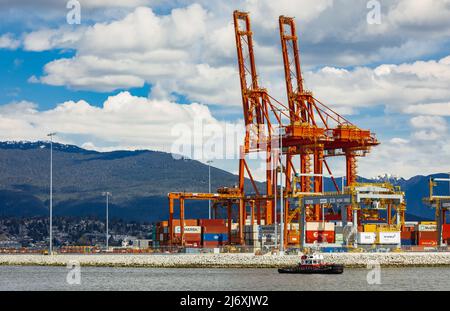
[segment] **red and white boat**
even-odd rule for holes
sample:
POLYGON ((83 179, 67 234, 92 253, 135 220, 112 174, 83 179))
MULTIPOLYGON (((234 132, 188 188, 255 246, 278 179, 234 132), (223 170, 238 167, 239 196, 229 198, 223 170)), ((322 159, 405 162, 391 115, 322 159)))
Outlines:
POLYGON ((301 258, 301 262, 296 266, 277 269, 279 273, 304 274, 339 274, 343 273, 344 267, 342 264, 338 264, 326 263, 324 261, 323 255, 319 254, 313 254, 309 255, 303 255, 301 258))

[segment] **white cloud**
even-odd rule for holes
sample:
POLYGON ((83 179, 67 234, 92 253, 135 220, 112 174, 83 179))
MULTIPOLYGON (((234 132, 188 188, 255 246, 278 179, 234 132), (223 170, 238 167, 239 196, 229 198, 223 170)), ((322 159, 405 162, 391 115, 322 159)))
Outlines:
POLYGON ((424 114, 428 115, 445 116, 450 116, 450 102, 444 102, 442 103, 418 104, 409 106, 404 109, 404 112, 412 114, 424 114))
POLYGON ((149 149, 170 152, 175 150, 187 156, 202 160, 208 155, 218 158, 233 157, 235 160, 242 138, 242 126, 231 123, 220 122, 212 116, 207 106, 196 103, 180 105, 166 100, 151 100, 147 98, 134 96, 127 92, 123 92, 108 98, 101 107, 94 106, 83 100, 77 102, 69 101, 59 104, 54 109, 40 111, 35 104, 23 101, 0 106, 0 140, 44 140, 47 132, 56 131, 60 142, 71 143, 100 151, 123 149, 149 149), (207 149, 212 146, 219 148, 215 153, 213 149, 207 149))
POLYGON ((9 49, 13 50, 18 48, 20 45, 20 41, 14 38, 12 34, 11 33, 7 33, 0 36, 0 49, 9 49))
MULTIPOLYGON (((399 64, 384 64, 372 69, 367 67, 357 67, 351 70, 342 69, 331 67, 325 67, 319 70, 305 73, 305 80, 308 88, 313 90, 316 97, 331 105, 345 110, 380 105, 386 106, 388 112, 396 113, 403 111, 410 113, 417 113, 419 109, 426 107, 434 111, 445 106, 433 104, 433 102, 445 102, 450 100, 450 90, 448 86, 450 82, 450 66, 447 57, 437 61, 433 60, 399 64)), ((426 111, 420 114, 427 114, 426 111)))

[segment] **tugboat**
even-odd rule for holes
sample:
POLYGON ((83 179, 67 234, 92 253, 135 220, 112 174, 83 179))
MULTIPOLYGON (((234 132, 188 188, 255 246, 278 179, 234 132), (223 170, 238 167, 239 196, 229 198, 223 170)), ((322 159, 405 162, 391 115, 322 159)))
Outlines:
POLYGON ((345 267, 341 264, 337 264, 325 263, 322 261, 324 260, 323 255, 319 254, 313 254, 311 255, 303 255, 301 258, 301 262, 296 266, 283 268, 279 268, 278 271, 280 273, 303 274, 342 274, 345 267))

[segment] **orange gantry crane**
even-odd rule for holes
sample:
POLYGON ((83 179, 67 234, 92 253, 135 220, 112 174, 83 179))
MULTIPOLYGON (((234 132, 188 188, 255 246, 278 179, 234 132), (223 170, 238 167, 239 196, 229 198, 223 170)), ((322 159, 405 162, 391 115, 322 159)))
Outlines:
MULTIPOLYGON (((323 193, 323 169, 326 168, 337 190, 339 189, 326 159, 333 156, 346 156, 346 174, 347 186, 356 182, 357 172, 356 156, 365 156, 370 148, 379 144, 373 133, 361 129, 315 98, 312 92, 305 89, 301 70, 300 55, 294 18, 279 16, 279 26, 284 68, 287 97, 287 106, 275 99, 259 84, 255 61, 253 39, 249 14, 245 12, 234 11, 234 20, 237 54, 246 132, 240 163, 239 178, 242 192, 246 170, 252 180, 252 176, 244 157, 251 152, 267 152, 266 163, 267 168, 266 187, 265 218, 267 225, 272 223, 274 213, 273 206, 273 186, 278 184, 275 176, 272 158, 276 158, 277 163, 281 161, 273 152, 275 147, 279 147, 277 142, 280 138, 283 148, 282 153, 286 159, 281 165, 285 176, 286 193, 290 193, 293 174, 300 175, 300 191, 304 193, 323 193), (294 161, 299 156, 299 173, 296 172, 294 161), (281 137, 274 133, 276 128, 284 128, 281 137)), ((309 207, 308 220, 323 220, 320 206, 309 207)), ((289 203, 287 199, 283 205, 285 209, 286 224, 289 217, 289 203)), ((347 208, 347 220, 352 218, 351 209, 347 208)))
MULTIPOLYGON (((305 89, 301 68, 299 47, 294 18, 279 16, 279 27, 285 77, 287 97, 286 105, 272 97, 267 90, 260 85, 256 67, 253 36, 249 14, 245 12, 234 11, 233 16, 244 119, 246 128, 244 142, 240 149, 239 170, 239 183, 237 188, 223 188, 215 194, 185 193, 169 193, 170 219, 169 223, 170 241, 175 241, 172 223, 175 200, 180 200, 180 219, 184 220, 184 200, 212 200, 214 207, 222 206, 227 208, 228 224, 233 216, 233 207, 237 207, 235 217, 238 221, 238 243, 244 244, 244 232, 245 220, 250 208, 251 220, 261 224, 263 219, 266 225, 273 224, 275 213, 275 196, 282 194, 278 192, 277 168, 280 167, 284 177, 286 189, 283 193, 285 234, 289 222, 294 219, 294 211, 291 211, 287 198, 292 192, 293 175, 300 177, 300 191, 303 195, 323 193, 323 168, 325 167, 332 180, 337 191, 340 191, 327 161, 327 157, 346 156, 346 181, 348 186, 356 182, 357 170, 356 156, 366 156, 371 147, 380 144, 371 131, 361 129, 315 98, 312 92, 305 89), (259 191, 246 158, 250 153, 265 153, 266 167, 265 191, 259 191), (246 176, 250 179, 253 189, 251 195, 246 195, 244 185, 246 176), (298 157, 300 171, 296 170, 295 162, 298 157), (283 147, 281 152, 277 152, 281 143, 283 147), (278 154, 286 156, 284 162, 278 154)), ((307 221, 316 221, 324 219, 320 206, 306 206, 307 221)), ((183 244, 184 224, 181 220, 181 238, 179 242, 183 244)), ((352 220, 351 208, 347 207, 347 219, 352 220)), ((229 226, 229 242, 232 243, 231 230, 229 226)))

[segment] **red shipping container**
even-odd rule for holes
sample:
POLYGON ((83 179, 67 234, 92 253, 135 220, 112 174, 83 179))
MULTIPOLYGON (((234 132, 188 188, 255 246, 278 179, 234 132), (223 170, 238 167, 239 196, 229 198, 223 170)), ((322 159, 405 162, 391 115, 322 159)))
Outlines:
POLYGON ((200 226, 204 227, 205 226, 225 226, 225 219, 200 219, 198 222, 200 226))
POLYGON ((443 240, 446 240, 450 238, 450 224, 443 224, 442 229, 442 236, 443 240))
POLYGON ((201 246, 201 242, 199 241, 185 241, 185 246, 188 247, 192 247, 196 248, 201 246))
POLYGON ((213 248, 220 247, 222 244, 216 241, 203 241, 203 247, 208 248, 213 248))
MULTIPOLYGON (((184 239, 187 240, 199 240, 197 239, 201 240, 201 234, 199 233, 184 233, 184 239)), ((176 237, 181 237, 181 233, 177 233, 173 235, 176 237)))
POLYGON ((312 243, 316 242, 321 243, 327 242, 328 243, 334 243, 335 239, 335 235, 334 231, 306 231, 306 243, 312 243))
POLYGON ((224 226, 204 226, 202 229, 203 233, 228 233, 228 227, 224 226))
POLYGON ((421 246, 437 246, 437 240, 420 239, 419 238, 419 242, 418 245, 421 246))
MULTIPOLYGON (((187 226, 198 226, 198 220, 196 219, 185 219, 184 221, 184 225, 187 226)), ((173 219, 173 223, 172 221, 174 227, 179 226, 180 226, 180 219, 173 219)))
POLYGON ((436 246, 437 244, 437 231, 420 231, 422 232, 418 232, 418 245, 423 246, 436 246))
POLYGON ((341 218, 341 215, 337 214, 328 214, 326 215, 325 216, 325 221, 328 221, 333 220, 337 221, 341 220, 342 216, 341 218))

